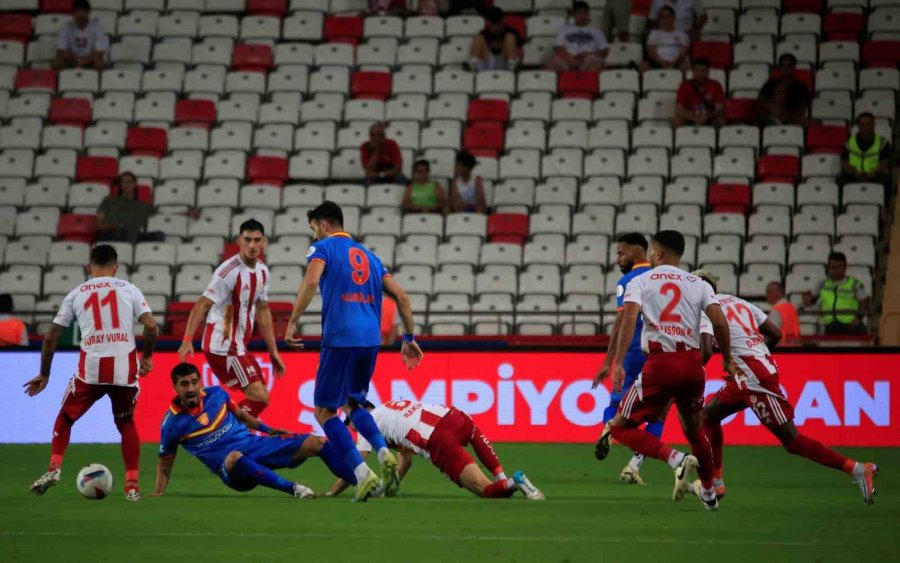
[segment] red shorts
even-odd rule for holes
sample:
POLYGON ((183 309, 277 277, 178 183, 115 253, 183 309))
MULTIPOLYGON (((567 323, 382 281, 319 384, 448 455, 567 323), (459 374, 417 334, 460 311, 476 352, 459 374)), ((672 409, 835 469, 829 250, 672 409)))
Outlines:
POLYGON ((705 373, 699 351, 691 350, 683 352, 673 352, 653 353, 649 355, 637 380, 620 403, 618 412, 633 422, 655 422, 665 413, 673 401, 681 413, 686 414, 702 411, 705 386, 705 373))
POLYGON ((106 384, 90 384, 74 377, 70 381, 62 401, 61 410, 70 418, 75 421, 85 414, 95 402, 108 394, 112 405, 112 412, 117 423, 121 421, 130 419, 133 415, 139 392, 139 386, 126 386, 106 384))
POLYGON ((232 390, 241 390, 247 387, 252 383, 257 381, 265 383, 262 371, 254 357, 249 353, 239 356, 223 356, 206 352, 205 354, 209 367, 220 383, 232 390))
POLYGON ((782 395, 776 379, 759 383, 761 388, 751 389, 744 384, 739 384, 733 379, 728 379, 725 386, 718 391, 714 396, 722 406, 743 405, 752 409, 761 423, 768 426, 772 425, 779 426, 793 420, 794 414, 793 407, 782 395))
POLYGON ((471 441, 476 428, 474 423, 468 415, 452 407, 436 426, 428 441, 428 450, 432 463, 455 483, 461 486, 459 482, 460 474, 465 467, 476 462, 465 448, 471 441))

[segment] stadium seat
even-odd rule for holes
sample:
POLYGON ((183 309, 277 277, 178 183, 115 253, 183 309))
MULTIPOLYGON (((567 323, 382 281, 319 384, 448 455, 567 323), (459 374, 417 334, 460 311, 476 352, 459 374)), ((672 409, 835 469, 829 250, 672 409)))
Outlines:
POLYGON ((900 41, 870 41, 863 44, 862 57, 862 62, 865 67, 875 67, 896 68, 900 61, 900 41))
POLYGON ((31 37, 33 28, 32 17, 25 13, 11 13, 5 12, 0 20, 0 40, 10 40, 23 43, 27 43, 31 37))
POLYGON ((15 83, 15 90, 20 93, 31 92, 55 93, 57 82, 57 76, 55 71, 44 69, 19 69, 16 76, 15 83))
POLYGON ((92 243, 96 235, 97 227, 97 217, 93 215, 66 214, 60 216, 56 235, 61 239, 67 241, 78 241, 88 243, 92 243))
POLYGON ((195 99, 188 100, 186 99, 178 101, 175 107, 175 123, 184 126, 194 126, 209 129, 216 123, 216 106, 211 100, 195 99))
POLYGON ((160 159, 168 150, 168 140, 166 130, 161 128, 138 127, 134 127, 128 130, 125 147, 131 154, 138 155, 150 155, 160 159))
POLYGON ((513 214, 503 214, 495 213, 488 216, 487 229, 487 234, 489 242, 494 243, 511 243, 519 245, 523 245, 529 231, 529 219, 528 215, 513 214))
POLYGON ((363 35, 364 19, 357 16, 330 16, 325 19, 322 30, 323 38, 327 41, 334 41, 350 43, 355 45, 363 35))
POLYGON ((502 123, 494 121, 485 121, 483 122, 476 122, 465 129, 463 137, 463 148, 468 151, 473 152, 487 151, 487 154, 495 156, 504 149, 504 132, 502 123))
POLYGON ((389 73, 381 72, 357 72, 353 74, 351 82, 351 97, 376 100, 385 100, 389 98, 391 94, 391 77, 389 73))
POLYGON ((49 113, 49 119, 51 123, 58 125, 71 125, 83 128, 91 122, 91 109, 89 100, 78 98, 56 98, 51 103, 49 113))
POLYGON ((572 98, 570 97, 593 99, 599 95, 599 73, 595 72, 575 71, 559 72, 557 90, 562 97, 572 98))
POLYGON ((249 158, 247 162, 247 182, 252 183, 282 186, 288 177, 288 162, 286 158, 282 158, 271 156, 261 156, 257 155, 249 158))
POLYGON ((727 70, 731 68, 733 61, 731 45, 726 42, 701 40, 695 43, 691 46, 691 59, 704 58, 709 60, 712 68, 724 69, 727 70))
POLYGON ((118 175, 118 163, 117 159, 108 157, 99 157, 83 156, 78 159, 76 171, 76 179, 81 182, 94 182, 111 183, 118 175))
POLYGON ((796 156, 784 155, 764 155, 759 158, 757 166, 757 174, 762 182, 784 182, 793 183, 800 174, 800 164, 799 160, 796 156))
POLYGON ((755 122, 756 118, 756 98, 732 98, 725 101, 724 115, 727 123, 745 123, 750 124, 755 122))
POLYGON ((509 119, 509 105, 506 101, 495 99, 477 99, 469 102, 466 118, 468 122, 485 121, 496 121, 504 123, 509 119))
POLYGON ((260 72, 264 73, 273 67, 273 52, 271 47, 267 45, 255 44, 238 44, 233 47, 231 65, 236 71, 255 72, 260 72))

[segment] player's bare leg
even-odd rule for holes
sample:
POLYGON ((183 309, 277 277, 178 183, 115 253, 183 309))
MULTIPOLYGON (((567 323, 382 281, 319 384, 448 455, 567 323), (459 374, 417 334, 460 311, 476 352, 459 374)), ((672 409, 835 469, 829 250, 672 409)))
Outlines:
POLYGON ((242 410, 248 412, 255 417, 259 417, 262 411, 268 406, 269 400, 269 394, 266 385, 260 381, 252 381, 249 385, 241 389, 246 398, 239 403, 242 410))
POLYGON ((703 409, 692 409, 690 405, 685 405, 676 403, 685 436, 691 445, 692 455, 686 457, 683 468, 676 469, 676 495, 680 487, 682 497, 691 490, 691 483, 695 480, 689 477, 692 469, 697 471, 701 485, 698 496, 701 502, 707 510, 718 510, 718 502, 713 484, 713 465, 712 448, 703 426, 703 409))
POLYGON ((725 486, 723 478, 723 434, 720 421, 747 408, 743 403, 722 404, 716 396, 704 407, 704 427, 712 449, 713 459, 713 482, 717 497, 720 501, 725 495, 725 486))

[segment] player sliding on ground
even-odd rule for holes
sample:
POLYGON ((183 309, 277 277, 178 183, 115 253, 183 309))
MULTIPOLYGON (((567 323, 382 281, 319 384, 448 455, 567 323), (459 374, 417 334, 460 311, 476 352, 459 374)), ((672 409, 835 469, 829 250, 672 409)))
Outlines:
POLYGON ((319 456, 336 475, 347 478, 352 474, 342 461, 336 449, 323 438, 304 434, 292 434, 280 429, 270 428, 233 402, 225 390, 219 387, 202 388, 197 368, 191 364, 181 363, 173 368, 171 378, 176 394, 163 418, 155 492, 148 496, 162 496, 169 484, 178 444, 183 447, 222 479, 224 484, 237 491, 248 491, 259 485, 281 491, 299 498, 311 498, 315 496, 312 490, 302 484, 289 481, 272 470, 297 467, 310 457, 319 456), (269 435, 265 436, 254 435, 249 428, 269 435))
MULTIPOLYGON (((865 504, 873 504, 875 500, 875 481, 879 468, 874 463, 861 463, 843 456, 819 442, 800 433, 793 422, 793 407, 782 395, 777 367, 769 352, 782 337, 779 328, 767 318, 766 314, 753 304, 732 295, 718 293, 717 297, 729 324, 732 351, 737 371, 704 407, 704 425, 713 449, 714 481, 717 497, 725 496, 725 484, 722 476, 723 458, 723 443, 722 420, 749 407, 753 410, 759 420, 781 443, 789 453, 801 456, 828 467, 840 470, 852 476, 862 491, 865 504)), ((705 363, 713 353, 715 343, 708 319, 701 320, 701 350, 705 363)), ((692 273, 703 279, 716 289, 718 278, 710 272, 699 270, 692 273)))
POLYGON ((365 402, 381 341, 380 328, 382 293, 386 293, 395 300, 403 325, 402 361, 408 369, 413 369, 421 362, 423 355, 413 336, 414 327, 409 297, 387 271, 378 257, 343 231, 343 212, 337 204, 327 201, 307 213, 314 240, 307 253, 308 264, 284 337, 290 348, 301 349, 304 344, 294 337, 297 323, 319 289, 322 296, 322 339, 319 366, 317 370, 314 394, 315 417, 329 440, 341 454, 345 463, 353 469, 353 475, 347 480, 357 486, 353 501, 364 501, 383 484, 386 496, 395 496, 399 488, 398 462, 386 443, 370 413, 359 406, 365 402), (382 480, 372 473, 354 445, 351 435, 337 415, 337 409, 346 407, 357 430, 373 445, 382 469, 382 480))
POLYGON ((233 390, 241 390, 246 398, 238 406, 255 416, 259 416, 269 403, 268 390, 259 365, 247 347, 256 322, 267 347, 275 376, 283 375, 285 366, 278 352, 271 313, 268 307, 269 271, 260 259, 265 249, 266 239, 263 225, 252 218, 240 224, 238 236, 239 254, 224 261, 215 271, 209 284, 191 311, 178 353, 182 361, 192 358, 194 353, 193 338, 201 322, 205 319, 202 341, 202 348, 210 368, 221 384, 233 390))
MULTIPOLYGON (((521 471, 516 471, 512 478, 507 478, 491 443, 478 428, 467 414, 453 407, 401 400, 388 402, 378 407, 367 401, 364 406, 372 415, 388 444, 399 451, 399 478, 403 478, 411 466, 414 454, 429 460, 453 482, 480 497, 489 498, 509 498, 518 488, 529 500, 544 500, 544 496, 521 471), (465 448, 468 444, 472 446, 478 458, 494 477, 494 482, 485 475, 465 448)), ((356 447, 365 458, 373 448, 360 433, 356 447)), ((343 491, 349 484, 340 478, 328 494, 336 495, 343 491)), ((352 426, 352 420, 348 418, 346 422, 352 426)))
POLYGON ((31 485, 30 491, 39 496, 59 482, 64 454, 68 446, 73 424, 105 395, 110 397, 115 424, 121 435, 121 447, 125 468, 125 498, 132 501, 140 500, 138 480, 140 441, 133 415, 139 391, 138 379, 152 370, 152 355, 156 338, 156 323, 141 291, 130 283, 115 277, 118 267, 117 253, 111 245, 98 245, 91 250, 89 266, 90 279, 72 290, 65 298, 43 342, 40 374, 25 384, 27 396, 35 396, 45 388, 49 380, 52 362, 60 334, 77 319, 81 335, 81 351, 77 369, 69 384, 53 429, 49 470, 31 485), (135 319, 143 325, 143 346, 140 362, 136 353, 134 337, 135 319))
MULTIPOLYGON (((718 503, 713 484, 712 450, 702 424, 702 412, 705 383, 705 376, 700 353, 700 320, 702 311, 707 312, 719 341, 727 343, 720 347, 725 369, 733 376, 735 369, 731 358, 728 326, 711 286, 702 280, 678 268, 685 246, 685 239, 678 231, 659 231, 651 240, 649 257, 653 269, 630 281, 624 295, 624 307, 621 331, 616 347, 615 358, 625 358, 633 336, 638 315, 643 314, 642 349, 649 355, 638 379, 623 399, 612 422, 611 437, 637 452, 667 462, 675 471, 674 500, 679 501, 690 489, 694 472, 698 470, 702 485, 699 496, 706 510, 718 510, 718 503), (640 430, 640 424, 658 421, 673 401, 681 417, 685 436, 690 444, 693 455, 686 455, 672 449, 650 433, 640 430)), ((620 362, 613 372, 613 389, 622 389, 626 373, 620 362)))

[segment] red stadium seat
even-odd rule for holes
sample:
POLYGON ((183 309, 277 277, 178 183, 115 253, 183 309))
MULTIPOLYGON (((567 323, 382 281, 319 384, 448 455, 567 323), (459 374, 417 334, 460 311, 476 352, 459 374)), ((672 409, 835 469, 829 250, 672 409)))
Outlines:
POLYGON ((177 102, 175 110, 175 121, 178 125, 202 127, 208 129, 216 123, 216 108, 215 103, 210 100, 198 99, 184 99, 177 102))
POLYGON ((351 97, 357 98, 381 100, 385 100, 391 96, 391 77, 389 73, 385 72, 373 72, 366 71, 353 73, 351 84, 351 97))
POLYGON ((489 242, 507 242, 522 245, 527 238, 529 227, 529 220, 528 215, 520 214, 501 214, 495 213, 488 217, 487 233, 489 242))
POLYGON ((41 0, 40 5, 40 13, 63 13, 67 14, 72 13, 72 8, 73 0, 41 0))
POLYGON ((807 150, 811 153, 823 153, 840 154, 848 138, 848 132, 847 127, 839 125, 823 125, 807 127, 806 142, 807 150))
POLYGON ((327 41, 333 41, 339 38, 347 39, 356 44, 363 35, 363 18, 356 16, 330 16, 325 19, 323 27, 323 38, 327 41))
POLYGON ((732 46, 728 43, 720 41, 699 41, 694 43, 691 49, 691 59, 704 58, 709 59, 711 67, 722 69, 730 69, 733 63, 732 46))
POLYGON ((507 26, 511 27, 517 31, 522 39, 525 40, 527 36, 527 31, 526 18, 522 15, 506 14, 505 18, 505 22, 507 26))
POLYGON ((821 14, 824 6, 824 0, 782 0, 782 4, 781 8, 784 13, 800 13, 821 14))
POLYGON ((81 98, 57 98, 52 101, 49 112, 49 119, 51 123, 62 125, 74 125, 82 128, 88 125, 92 119, 91 105, 89 100, 81 98))
POLYGON ((724 114, 727 122, 732 123, 754 123, 756 119, 756 99, 752 98, 735 98, 726 100, 724 110, 724 114))
POLYGON ((247 165, 247 179, 250 184, 260 184, 275 185, 281 187, 288 178, 288 162, 286 158, 270 156, 254 156, 249 158, 247 165))
POLYGON ((892 68, 897 67, 900 62, 900 41, 869 41, 863 45, 862 54, 862 61, 864 66, 869 67, 885 67, 892 68))
POLYGON ((271 46, 260 44, 239 44, 234 47, 232 54, 232 65, 235 70, 249 72, 267 72, 273 65, 273 52, 271 46))
MULTIPOLYGON (((285 332, 293 310, 293 303, 287 302, 278 302, 268 301, 268 307, 272 315, 274 329, 276 335, 283 335, 285 332)), ((255 328, 254 335, 258 329, 258 323, 255 328)))
POLYGON ((751 205, 751 193, 750 186, 743 184, 714 184, 709 188, 708 199, 708 203, 712 211, 717 213, 730 212, 735 212, 746 214, 751 205))
MULTIPOLYGON (((166 323, 168 333, 179 339, 184 335, 190 313, 194 306, 194 302, 170 302, 167 309, 167 316, 166 323)), ((202 337, 202 329, 205 323, 200 323, 201 325, 193 336, 194 341, 202 337)))
POLYGON ((55 93, 57 84, 57 76, 55 71, 47 69, 19 69, 15 81, 15 89, 18 91, 31 91, 55 93))
POLYGON ((599 94, 599 73, 595 72, 579 71, 569 71, 559 73, 558 78, 558 91, 562 97, 573 98, 584 98, 591 99, 596 98, 599 94))
POLYGON ((794 183, 800 174, 800 162, 798 157, 791 155, 764 155, 758 158, 757 173, 760 182, 769 182, 794 183))
POLYGON ((89 156, 82 156, 78 158, 76 169, 76 177, 79 182, 97 182, 109 184, 118 177, 118 159, 111 157, 89 156))
POLYGON ((465 128, 463 139, 463 148, 468 151, 474 150, 493 151, 493 154, 489 153, 487 154, 496 158, 497 154, 503 150, 504 142, 504 125, 496 121, 484 121, 475 123, 465 128))
POLYGON ((473 99, 469 104, 467 114, 467 119, 469 122, 484 121, 497 121, 505 123, 509 117, 509 105, 506 101, 497 99, 473 99))
POLYGON ((90 243, 94 241, 97 231, 98 221, 96 215, 76 214, 64 214, 59 217, 57 236, 61 239, 69 241, 76 241, 90 243))
POLYGON ((862 13, 842 12, 829 12, 824 19, 823 29, 829 41, 847 41, 858 42, 860 35, 866 29, 866 20, 862 13))
POLYGON ((128 130, 126 141, 126 149, 135 155, 148 155, 160 158, 168 151, 167 131, 161 128, 143 127, 133 127, 128 130))
POLYGON ((25 43, 28 42, 32 35, 32 19, 30 15, 21 13, 4 13, 0 20, 0 40, 13 40, 25 43))
POLYGON ((272 16, 280 18, 284 18, 288 11, 288 4, 287 0, 247 0, 246 6, 247 13, 258 16, 272 16))
POLYGON ((650 7, 652 3, 652 0, 633 0, 632 3, 631 14, 646 17, 648 16, 650 7))

